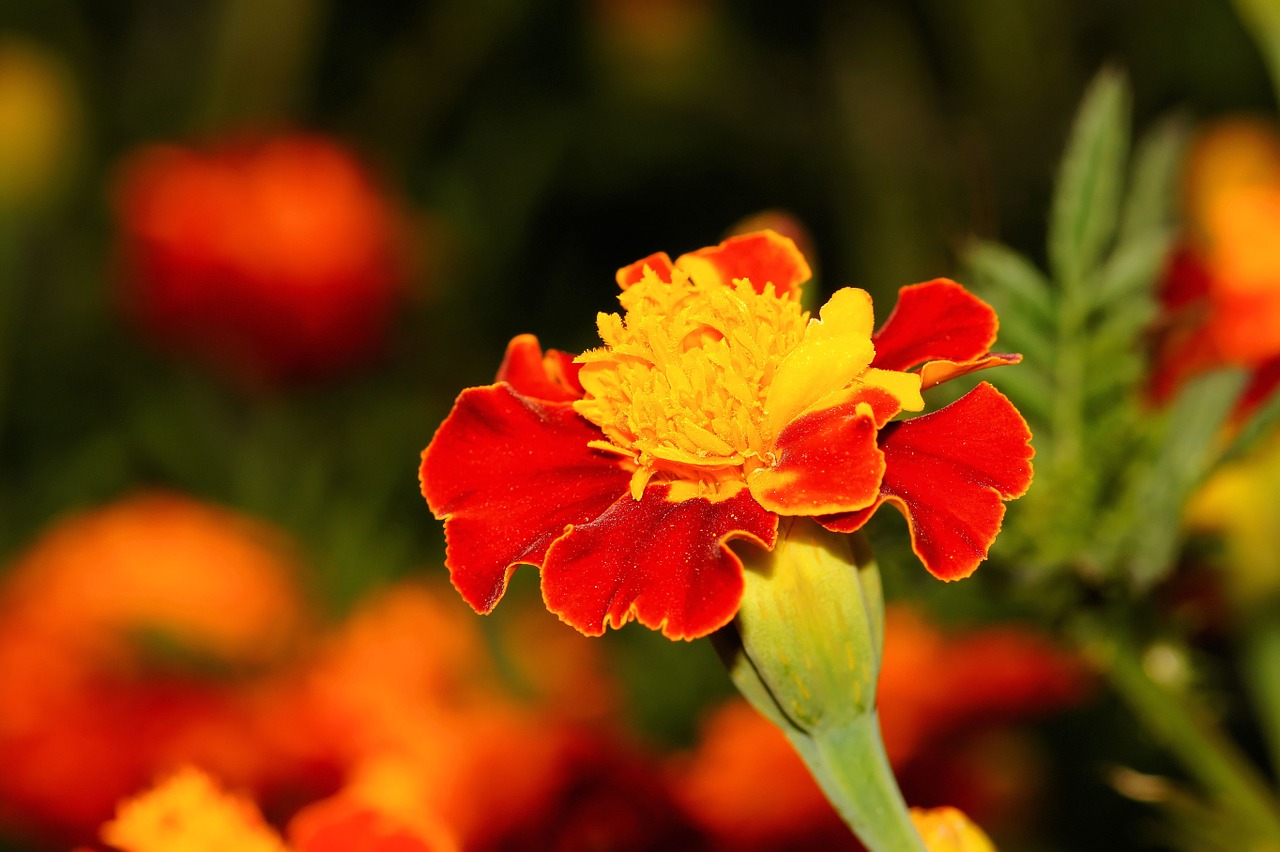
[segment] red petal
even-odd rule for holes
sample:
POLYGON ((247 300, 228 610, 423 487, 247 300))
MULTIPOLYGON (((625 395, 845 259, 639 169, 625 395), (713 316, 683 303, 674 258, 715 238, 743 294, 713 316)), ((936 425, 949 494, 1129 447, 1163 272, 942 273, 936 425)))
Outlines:
POLYGON ((614 503, 605 513, 558 539, 547 554, 542 573, 543 594, 547 607, 584 634, 601 635, 607 624, 616 628, 633 619, 674 639, 694 639, 708 634, 729 622, 738 609, 743 587, 742 564, 726 545, 729 540, 743 538, 771 548, 776 538, 777 517, 759 506, 746 490, 730 499, 714 503, 702 498, 673 503, 666 500, 668 485, 650 485, 639 502, 627 496, 614 503))
POLYGON ((704 283, 720 282, 728 285, 733 279, 745 278, 750 280, 757 292, 763 292, 766 283, 772 283, 778 295, 799 294, 800 285, 809 280, 812 274, 809 265, 792 240, 771 230, 727 238, 717 246, 703 249, 683 255, 675 261, 678 267, 704 283))
POLYGON ((874 415, 865 407, 860 411, 857 403, 845 403, 801 416, 786 426, 780 434, 775 446, 776 462, 769 467, 756 470, 749 479, 752 493, 766 509, 788 515, 813 515, 852 511, 870 504, 876 499, 885 467, 884 456, 877 446, 877 426, 874 415))
POLYGON ((420 475, 423 494, 436 517, 444 519, 447 545, 446 563, 457 591, 479 612, 489 612, 501 597, 517 563, 541 564, 549 545, 569 527, 595 518, 627 491, 630 476, 613 457, 588 448, 587 442, 601 438, 599 431, 574 412, 569 404, 545 402, 520 395, 504 384, 465 390, 423 454, 420 475))
POLYGON ((616 274, 616 281, 623 290, 643 279, 644 269, 647 265, 663 282, 670 282, 672 272, 674 268, 668 255, 664 252, 657 252, 620 269, 616 274))
POLYGON ((998 321, 994 310, 959 284, 948 279, 938 279, 901 288, 897 305, 883 325, 873 336, 876 352, 872 367, 904 371, 927 361, 940 360, 963 362, 974 360, 986 355, 996 336, 998 321))
POLYGON ((542 400, 559 402, 579 399, 585 394, 578 381, 580 365, 573 363, 573 355, 555 350, 550 350, 544 355, 535 335, 525 334, 513 338, 507 348, 503 361, 498 370, 497 381, 509 383, 514 390, 522 395, 542 400))
POLYGON ((891 424, 881 431, 880 445, 885 455, 886 469, 878 502, 862 511, 819 519, 830 529, 846 532, 859 528, 884 500, 891 502, 906 515, 911 531, 913 549, 930 572, 944 581, 969 576, 985 557, 1000 528, 1004 512, 1003 501, 1023 495, 1032 479, 1030 432, 1022 418, 1005 396, 985 382, 957 401, 929 415, 891 424))

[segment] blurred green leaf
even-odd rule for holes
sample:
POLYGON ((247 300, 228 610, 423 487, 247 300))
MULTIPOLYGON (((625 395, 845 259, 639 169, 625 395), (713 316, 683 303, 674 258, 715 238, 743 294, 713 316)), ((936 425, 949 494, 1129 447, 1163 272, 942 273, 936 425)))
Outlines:
POLYGON ((1175 221, 1181 166, 1190 133, 1190 123, 1181 115, 1174 115, 1162 121, 1144 135, 1138 144, 1131 172, 1130 187, 1125 203, 1118 241, 1123 245, 1140 239, 1147 233, 1169 227, 1175 221))
POLYGON ((1136 481, 1129 498, 1131 525, 1126 560, 1130 577, 1137 587, 1146 588, 1163 578, 1172 566, 1180 534, 1181 513, 1189 495, 1201 481, 1215 459, 1220 431, 1232 412, 1247 379, 1242 371, 1218 371, 1193 380, 1185 386, 1166 415, 1164 434, 1154 457, 1136 481))
POLYGON ((1056 333, 1056 307, 1050 283, 1028 259, 1004 245, 991 241, 976 240, 969 244, 963 258, 966 269, 966 278, 991 301, 1001 319, 999 342, 1001 347, 1022 353, 1028 363, 1044 364, 1050 356, 1050 340, 1056 333))
POLYGON ((1113 309, 1117 301, 1139 293, 1146 301, 1153 301, 1149 295, 1152 283, 1162 269, 1174 236, 1171 228, 1157 226, 1136 233, 1120 242, 1098 271, 1093 288, 1093 303, 1108 310, 1113 309))
POLYGON ((1222 460, 1235 459, 1249 452, 1262 440, 1268 436, 1274 434, 1276 426, 1280 423, 1280 393, 1272 393, 1264 403, 1250 414, 1238 431, 1230 444, 1223 453, 1222 460))
POLYGON ((964 261, 982 285, 1004 292, 1022 304, 1034 318, 1051 327, 1056 310, 1051 284, 1029 259, 1008 247, 996 242, 987 240, 974 240, 964 254, 964 261))
POLYGON ((1128 123, 1129 93, 1125 78, 1115 70, 1104 69, 1093 81, 1078 112, 1060 169, 1049 225, 1048 246, 1050 265, 1056 279, 1068 294, 1080 287, 1097 265, 1113 236, 1118 218, 1129 139, 1128 123))
POLYGON ((1271 77, 1274 93, 1280 98, 1280 4, 1273 0, 1235 0, 1234 4, 1238 14, 1254 39, 1266 64, 1271 77))

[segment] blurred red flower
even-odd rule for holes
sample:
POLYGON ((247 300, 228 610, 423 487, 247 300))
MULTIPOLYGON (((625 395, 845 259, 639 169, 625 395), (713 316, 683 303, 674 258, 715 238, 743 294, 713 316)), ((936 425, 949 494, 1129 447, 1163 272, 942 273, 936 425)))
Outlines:
POLYGON ((458 599, 423 586, 402 583, 368 600, 330 643, 311 670, 307 717, 338 756, 345 778, 340 798, 386 815, 424 836, 447 837, 466 850, 678 849, 698 836, 655 766, 622 739, 604 715, 613 687, 603 681, 605 668, 598 645, 570 634, 557 651, 538 644, 544 665, 521 659, 530 649, 519 638, 542 629, 521 618, 510 623, 511 661, 528 697, 519 701, 501 677, 475 622, 458 599), (567 654, 577 672, 570 674, 560 654, 567 654), (579 689, 588 706, 573 706, 579 689))
POLYGON ((420 471, 423 494, 435 515, 445 521, 448 565, 454 585, 478 612, 491 612, 520 562, 540 566, 545 604, 563 620, 589 636, 634 619, 674 639, 704 636, 732 620, 743 592, 742 564, 726 545, 735 538, 772 548, 780 515, 816 516, 827 528, 854 531, 886 500, 908 515, 914 548, 932 574, 947 580, 968 576, 984 558, 1005 513, 1002 502, 1024 493, 1031 480, 1029 430, 1009 401, 986 382, 950 406, 917 418, 889 423, 898 413, 924 408, 920 391, 964 373, 1019 360, 990 352, 998 324, 993 310, 954 282, 942 279, 903 288, 896 309, 875 333, 869 294, 851 287, 838 290, 812 321, 797 299, 810 268, 790 240, 766 230, 671 259, 656 253, 617 272, 625 314, 600 314, 597 325, 605 345, 577 357, 541 348, 529 334, 512 340, 494 385, 465 390, 424 452, 420 471))
POLYGON ((1204 371, 1225 366, 1249 367, 1253 376, 1240 408, 1247 412, 1280 385, 1280 251, 1273 237, 1280 225, 1280 128, 1262 119, 1237 118, 1210 125, 1201 132, 1189 152, 1184 175, 1185 232, 1169 263, 1161 295, 1163 315, 1157 334, 1152 392, 1157 400, 1167 399, 1189 378, 1204 371))
POLYGON ((204 150, 162 144, 133 153, 122 169, 115 197, 124 267, 124 296, 128 312, 154 340, 171 350, 195 356, 245 378, 270 381, 330 375, 374 354, 386 341, 392 315, 405 283, 405 248, 399 216, 352 153, 324 137, 299 135, 229 142, 204 150))

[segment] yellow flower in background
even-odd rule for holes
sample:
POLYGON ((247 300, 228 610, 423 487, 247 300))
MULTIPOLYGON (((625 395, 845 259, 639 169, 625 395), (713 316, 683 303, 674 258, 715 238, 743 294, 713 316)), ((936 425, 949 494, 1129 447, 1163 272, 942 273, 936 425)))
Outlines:
POLYGON ((995 846, 982 830, 957 809, 949 807, 930 809, 912 808, 911 813, 912 820, 922 837, 929 852, 995 852, 995 846))
POLYGON ((1280 486, 1280 436, 1274 436, 1247 456, 1222 467, 1203 485, 1188 507, 1187 522, 1192 529, 1219 534, 1224 541, 1225 557, 1222 561, 1229 593, 1236 603, 1254 606, 1274 600, 1280 592, 1280 506, 1274 498, 1280 486))
POLYGON ((38 203, 56 192, 66 177, 80 123, 73 80, 65 64, 53 54, 34 44, 13 38, 0 38, 0 213, 38 203))
POLYGON ((266 824, 252 800, 219 790, 210 778, 197 770, 186 768, 176 773, 154 789, 122 804, 114 820, 103 827, 102 837, 105 842, 126 852, 274 852, 285 852, 286 847, 278 835, 266 824))

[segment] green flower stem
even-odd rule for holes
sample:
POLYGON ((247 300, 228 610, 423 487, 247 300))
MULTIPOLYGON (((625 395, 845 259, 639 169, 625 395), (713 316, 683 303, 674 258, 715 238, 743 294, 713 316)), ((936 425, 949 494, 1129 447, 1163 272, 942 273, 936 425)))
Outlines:
POLYGON ((1250 692, 1258 721, 1267 743, 1273 772, 1280 772, 1280 622, 1272 612, 1265 617, 1259 617, 1247 628, 1244 636, 1241 662, 1246 686, 1250 692))
POLYGON ((808 737, 800 733, 789 736, 829 800, 862 843, 874 852, 923 852, 926 848, 912 821, 885 752, 879 726, 878 714, 873 711, 840 726, 824 730, 808 737), (808 742, 802 747, 799 739, 804 739, 808 742))
POLYGON ((1155 738, 1177 758, 1186 770, 1219 805, 1260 838, 1280 844, 1280 807, 1253 766, 1214 722, 1210 713, 1189 694, 1158 682, 1145 667, 1135 644, 1116 623, 1105 635, 1095 626, 1082 631, 1085 650, 1100 667, 1118 694, 1155 738))
POLYGON ((883 603, 878 569, 862 537, 830 533, 808 518, 784 520, 773 552, 747 547, 740 551, 746 570, 744 594, 736 621, 712 638, 738 689, 763 714, 784 731, 837 811, 866 847, 874 852, 922 852, 925 847, 913 824, 884 751, 875 706, 875 688, 883 648, 883 603))

